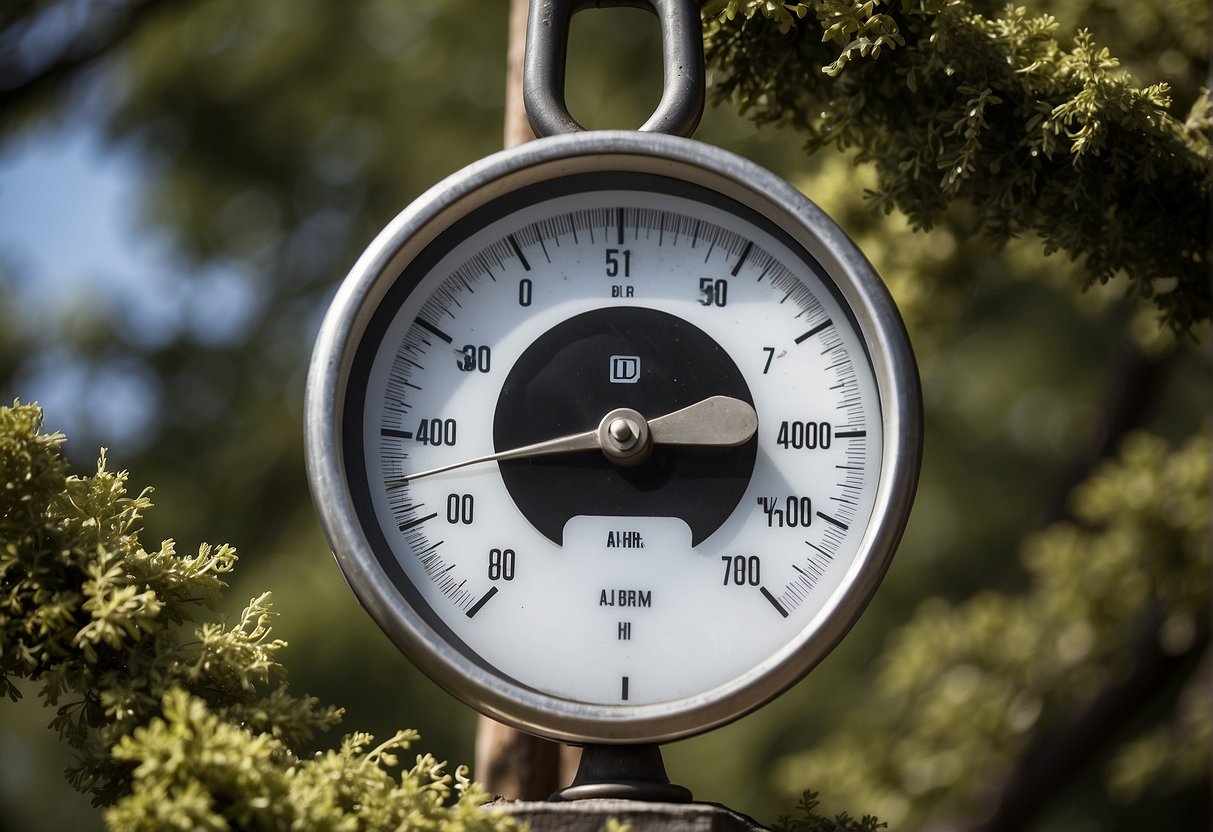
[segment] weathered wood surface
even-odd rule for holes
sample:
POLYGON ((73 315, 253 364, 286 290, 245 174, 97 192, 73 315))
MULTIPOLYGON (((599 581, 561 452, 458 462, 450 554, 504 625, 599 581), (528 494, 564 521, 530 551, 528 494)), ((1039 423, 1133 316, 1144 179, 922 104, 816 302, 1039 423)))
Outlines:
POLYGON ((753 819, 716 804, 702 803, 651 803, 623 800, 580 800, 562 803, 497 801, 488 805, 485 809, 504 812, 530 825, 531 832, 603 832, 609 818, 627 824, 631 832, 768 832, 753 819))

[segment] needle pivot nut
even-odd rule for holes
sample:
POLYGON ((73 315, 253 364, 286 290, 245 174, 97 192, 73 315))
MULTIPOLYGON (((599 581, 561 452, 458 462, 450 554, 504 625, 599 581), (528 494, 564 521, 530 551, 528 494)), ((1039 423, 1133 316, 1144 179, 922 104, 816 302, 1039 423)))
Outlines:
POLYGON ((611 422, 609 429, 612 438, 625 447, 634 443, 637 437, 637 428, 635 424, 626 419, 618 418, 611 422))
POLYGON ((647 420, 638 412, 630 408, 619 408, 606 413, 598 428, 598 438, 601 449, 605 456, 617 465, 631 467, 644 462, 651 453, 653 443, 647 420))

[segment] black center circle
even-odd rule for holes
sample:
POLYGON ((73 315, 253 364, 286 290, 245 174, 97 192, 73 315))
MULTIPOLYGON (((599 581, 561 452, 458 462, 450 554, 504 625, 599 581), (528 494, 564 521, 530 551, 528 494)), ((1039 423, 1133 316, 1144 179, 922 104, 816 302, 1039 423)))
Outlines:
MULTIPOLYGON (((607 412, 627 406, 651 420, 716 395, 730 396, 754 405, 747 383, 733 360, 711 337, 687 321, 665 312, 637 307, 611 307, 579 314, 546 331, 525 350, 506 377, 494 415, 494 446, 498 452, 574 433, 596 429, 607 412)), ((757 436, 737 448, 656 446, 648 459, 635 467, 620 467, 596 450, 498 463, 506 487, 518 508, 539 532, 560 546, 566 521, 578 515, 679 517, 691 528, 693 546, 712 535, 733 512, 749 484, 757 452, 757 436)))

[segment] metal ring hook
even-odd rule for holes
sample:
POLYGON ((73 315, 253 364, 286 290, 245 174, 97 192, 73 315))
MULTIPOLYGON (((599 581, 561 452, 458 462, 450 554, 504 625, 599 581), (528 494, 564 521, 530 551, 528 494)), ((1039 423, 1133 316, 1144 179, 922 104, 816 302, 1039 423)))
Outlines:
POLYGON ((584 9, 625 6, 645 8, 658 16, 661 28, 664 77, 662 97, 654 112, 639 130, 688 137, 693 134, 702 115, 705 99, 705 70, 699 0, 530 0, 524 67, 523 96, 528 119, 535 134, 540 137, 585 130, 570 114, 564 99, 564 86, 569 30, 572 15, 584 9))

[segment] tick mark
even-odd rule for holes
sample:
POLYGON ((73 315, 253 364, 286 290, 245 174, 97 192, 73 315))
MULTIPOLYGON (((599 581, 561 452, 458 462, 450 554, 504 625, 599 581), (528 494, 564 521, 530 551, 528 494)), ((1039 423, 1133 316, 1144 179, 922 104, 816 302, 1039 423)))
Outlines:
POLYGON ((621 685, 621 696, 622 700, 627 701, 629 698, 629 677, 623 675, 621 685))
POLYGON ((814 548, 827 560, 833 560, 833 555, 827 552, 811 540, 806 540, 804 544, 814 548))
POLYGON ((413 432, 389 428, 383 428, 381 431, 381 435, 405 439, 413 439, 413 432))
POLYGON ((781 615, 782 617, 787 618, 788 616, 788 612, 771 593, 764 585, 760 589, 762 594, 781 615))
POLYGON ((473 618, 494 595, 498 593, 498 588, 494 586, 489 589, 466 613, 468 618, 473 618))
POLYGON ((419 317, 415 319, 415 323, 419 326, 448 343, 452 343, 452 337, 424 319, 419 317))
POLYGON ((512 233, 507 235, 507 239, 510 245, 525 271, 530 271, 531 269, 529 263, 523 254, 517 241, 512 233))
POLYGON ((731 275, 735 277, 737 276, 742 266, 748 257, 753 247, 753 242, 748 240, 740 255, 735 265, 731 271, 731 275))
POLYGON ((406 531, 424 523, 436 517, 438 513, 431 513, 430 515, 409 521, 399 525, 399 530, 402 532, 406 531))
POLYGON ((832 320, 827 318, 826 320, 795 339, 795 343, 799 344, 820 332, 826 328, 832 325, 832 320))
POLYGON ((854 431, 837 432, 833 435, 837 438, 847 438, 866 437, 866 430, 856 430, 854 431))
POLYGON ((816 511, 816 515, 822 519, 843 530, 848 530, 849 526, 843 523, 843 522, 820 511, 816 511))

